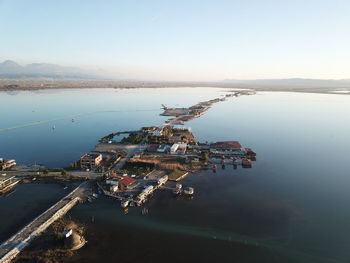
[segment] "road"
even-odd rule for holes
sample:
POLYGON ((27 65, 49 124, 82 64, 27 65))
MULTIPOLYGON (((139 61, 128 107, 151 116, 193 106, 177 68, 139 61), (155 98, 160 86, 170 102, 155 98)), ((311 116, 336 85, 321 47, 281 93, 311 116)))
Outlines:
POLYGON ((47 227, 65 213, 72 207, 73 207, 78 200, 86 195, 88 191, 89 187, 88 188, 89 182, 84 182, 65 197, 52 206, 47 210, 37 217, 31 222, 18 232, 9 239, 0 245, 0 263, 5 262, 11 262, 6 260, 14 255, 16 255, 25 247, 37 236, 41 234, 47 227))
POLYGON ((138 153, 142 153, 147 147, 147 145, 127 145, 130 147, 125 148, 125 150, 127 153, 125 157, 115 166, 111 169, 113 170, 117 170, 123 167, 123 166, 128 159, 134 155, 138 153))

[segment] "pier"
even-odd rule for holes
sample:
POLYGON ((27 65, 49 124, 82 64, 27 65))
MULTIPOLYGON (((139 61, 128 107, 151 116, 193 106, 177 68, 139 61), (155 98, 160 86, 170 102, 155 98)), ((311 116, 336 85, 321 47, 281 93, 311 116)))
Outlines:
POLYGON ((21 230, 15 234, 6 241, 0 245, 0 263, 8 263, 18 255, 23 249, 29 245, 31 241, 37 237, 49 227, 52 223, 65 214, 79 201, 84 194, 85 189, 87 189, 87 183, 85 182, 81 184, 70 193, 37 217, 28 224, 21 230))
POLYGON ((16 177, 14 176, 10 176, 12 177, 8 177, 0 178, 0 194, 6 193, 8 191, 18 183, 21 181, 16 177))

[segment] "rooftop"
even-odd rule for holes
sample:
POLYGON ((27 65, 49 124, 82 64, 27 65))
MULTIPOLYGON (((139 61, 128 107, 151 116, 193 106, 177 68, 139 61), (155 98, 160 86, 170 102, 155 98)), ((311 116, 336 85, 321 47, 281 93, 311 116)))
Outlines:
POLYGON ((84 154, 81 158, 95 159, 99 157, 101 154, 89 153, 91 154, 84 154))
POLYGON ((210 146, 210 147, 218 149, 238 149, 242 148, 242 145, 237 141, 222 141, 220 142, 212 143, 210 146))
POLYGON ((118 182, 120 183, 124 185, 124 186, 128 186, 131 185, 136 182, 136 179, 134 179, 128 176, 124 177, 118 182))

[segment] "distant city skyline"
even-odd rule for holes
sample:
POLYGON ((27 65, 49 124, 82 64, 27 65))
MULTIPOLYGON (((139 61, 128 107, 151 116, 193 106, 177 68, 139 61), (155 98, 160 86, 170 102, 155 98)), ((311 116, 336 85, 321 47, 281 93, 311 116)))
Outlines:
POLYGON ((349 34, 350 18, 350 2, 343 0, 311 0, 307 1, 295 0, 286 1, 268 0, 264 1, 256 0, 238 1, 220 0, 136 1, 88 1, 0 0, 0 28, 1 32, 0 51, 0 61, 13 60, 21 64, 38 63, 48 63, 92 69, 102 69, 112 76, 122 79, 210 81, 218 81, 226 79, 256 79, 291 78, 350 79, 350 38, 349 34))

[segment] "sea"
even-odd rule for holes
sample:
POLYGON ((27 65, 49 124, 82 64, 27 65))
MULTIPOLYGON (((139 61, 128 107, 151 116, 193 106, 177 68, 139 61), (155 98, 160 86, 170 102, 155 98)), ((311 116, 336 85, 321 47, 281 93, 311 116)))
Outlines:
MULTIPOLYGON (((168 189, 158 191, 146 205, 149 214, 141 214, 141 208, 132 207, 125 213, 118 202, 101 196, 92 202, 76 205, 68 215, 85 226, 88 243, 72 257, 66 258, 65 262, 211 262, 333 262, 350 262, 350 175, 349 170, 350 150, 350 96, 343 94, 327 94, 280 92, 259 92, 255 95, 234 97, 213 105, 206 114, 185 124, 191 128, 198 141, 205 142, 236 140, 246 147, 251 147, 258 155, 251 168, 245 169, 239 166, 236 170, 232 165, 218 166, 216 173, 210 170, 191 175, 182 181, 182 185, 195 187, 195 196, 191 199, 180 197, 176 199, 168 189)), ((231 91, 223 88, 180 88, 100 89, 74 89, 0 92, 0 157, 15 159, 19 165, 41 164, 51 168, 64 167, 75 161, 83 154, 92 150, 100 138, 112 132, 137 129, 144 126, 161 125, 167 118, 160 115, 163 105, 170 107, 187 107, 202 101, 223 96, 231 91)), ((55 185, 30 185, 19 185, 13 194, 0 197, 0 240, 7 238, 63 194, 62 187, 55 185)))

